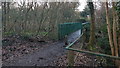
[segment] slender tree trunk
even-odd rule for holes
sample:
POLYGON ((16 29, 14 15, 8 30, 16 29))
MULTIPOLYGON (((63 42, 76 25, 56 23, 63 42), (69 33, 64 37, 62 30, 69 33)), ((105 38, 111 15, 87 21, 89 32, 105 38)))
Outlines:
POLYGON ((112 55, 112 56, 116 55, 114 53, 114 49, 112 37, 111 28, 109 20, 109 14, 108 10, 109 12, 108 7, 108 3, 107 1, 105 5, 106 9, 106 20, 108 33, 109 41, 111 49, 112 55))
MULTIPOLYGON (((119 52, 119 58, 120 56, 120 9, 118 12, 117 10, 117 15, 118 19, 117 17, 118 21, 117 19, 118 25, 117 23, 118 27, 118 46, 119 50, 118 48, 119 52)), ((119 0, 118 5, 120 2, 119 0)), ((120 7, 118 6, 117 6, 118 8, 120 7)))
POLYGON ((118 39, 119 51, 119 57, 120 55, 120 32, 118 38, 118 39))
POLYGON ((116 17, 115 6, 115 2, 112 2, 113 9, 112 7, 113 13, 113 38, 115 49, 115 56, 118 56, 118 49, 117 38, 117 34, 116 30, 117 32, 116 27, 116 17))
MULTIPOLYGON (((120 55, 120 25, 119 28, 118 37, 118 41, 119 53, 119 57, 120 55)), ((119 26, 120 24, 120 20, 119 21, 119 26)), ((118 18, 120 19, 120 17, 118 18)))
MULTIPOLYGON (((118 29, 118 47, 119 49, 118 48, 119 54, 118 54, 120 58, 120 15, 118 17, 118 26, 119 24, 118 29)), ((120 64, 120 60, 118 63, 120 64)), ((117 13, 119 14, 120 14, 120 13, 117 13)), ((118 67, 120 68, 120 66, 118 67)))
MULTIPOLYGON (((118 53, 118 46, 117 42, 118 44, 117 39, 117 17, 115 7, 115 2, 112 2, 112 4, 113 8, 112 6, 113 14, 113 39, 115 50, 115 56, 119 57, 117 56, 119 56, 118 53)), ((120 67, 119 63, 120 61, 118 60, 116 60, 115 63, 118 67, 120 67)))
POLYGON ((3 27, 3 31, 6 32, 6 2, 2 2, 2 19, 3 27))
POLYGON ((93 2, 88 2, 88 5, 90 10, 91 20, 90 33, 89 45, 92 46, 94 45, 95 39, 95 20, 94 7, 93 2))

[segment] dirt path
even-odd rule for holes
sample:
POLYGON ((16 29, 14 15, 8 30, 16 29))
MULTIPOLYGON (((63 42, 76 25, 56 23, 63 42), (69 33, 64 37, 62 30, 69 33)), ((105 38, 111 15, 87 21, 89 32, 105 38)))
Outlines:
POLYGON ((8 62, 3 64, 3 65, 8 66, 48 66, 51 62, 52 61, 56 60, 57 58, 58 57, 64 54, 65 54, 64 43, 62 42, 55 42, 57 43, 49 44, 51 45, 47 47, 39 50, 36 52, 32 54, 27 55, 20 58, 15 58, 12 60, 10 60, 12 61, 8 63, 8 62))
MULTIPOLYGON (((65 47, 64 42, 59 41, 51 44, 47 44, 50 45, 46 47, 37 51, 37 52, 23 56, 19 58, 15 58, 12 60, 9 61, 11 62, 7 62, 3 63, 3 66, 51 66, 52 65, 51 61, 52 62, 56 60, 61 56, 65 55, 66 54, 66 50, 65 47)), ((68 41, 70 42, 74 41, 74 39, 78 37, 80 35, 80 31, 77 31, 72 34, 68 36, 68 41)))

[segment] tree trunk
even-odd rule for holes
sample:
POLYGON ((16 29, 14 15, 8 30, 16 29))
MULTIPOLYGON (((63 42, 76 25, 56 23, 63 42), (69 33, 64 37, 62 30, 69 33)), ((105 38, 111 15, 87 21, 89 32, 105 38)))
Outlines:
POLYGON ((119 57, 120 55, 120 32, 119 34, 118 40, 119 50, 119 57))
POLYGON ((106 20, 108 33, 109 41, 111 49, 112 55, 112 56, 116 55, 114 53, 114 49, 112 37, 111 28, 109 20, 109 14, 108 10, 109 12, 108 7, 108 3, 107 1, 105 5, 106 7, 106 20))
POLYGON ((2 2, 2 21, 3 27, 3 31, 6 32, 6 2, 2 2))
MULTIPOLYGON (((117 22, 117 19, 115 7, 115 2, 112 2, 112 4, 113 8, 112 6, 113 14, 113 39, 115 50, 115 56, 119 57, 117 56, 120 56, 118 54, 118 50, 117 37, 117 24, 116 26, 117 22)), ((117 61, 116 59, 115 63, 119 68, 119 63, 120 61, 118 59, 117 61)))
POLYGON ((88 5, 90 10, 91 20, 90 33, 89 45, 92 46, 94 45, 95 39, 95 21, 94 8, 93 2, 88 2, 88 5))
MULTIPOLYGON (((120 55, 120 10, 117 11, 117 15, 118 19, 117 17, 118 21, 117 19, 118 25, 117 23, 118 27, 118 46, 119 50, 118 48, 119 52, 119 57, 120 55)), ((118 8, 120 7, 118 6, 117 6, 118 8)), ((119 2, 118 5, 120 2, 120 0, 119 2)))
POLYGON ((117 32, 116 27, 117 29, 116 24, 116 17, 115 6, 115 2, 112 2, 113 9, 112 7, 113 13, 113 38, 115 49, 115 56, 118 56, 118 50, 117 37, 117 32))

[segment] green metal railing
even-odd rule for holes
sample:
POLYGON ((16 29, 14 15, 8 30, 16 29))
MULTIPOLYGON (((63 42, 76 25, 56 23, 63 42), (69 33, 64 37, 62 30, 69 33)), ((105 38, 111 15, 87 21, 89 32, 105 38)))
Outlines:
MULTIPOLYGON (((97 56, 105 57, 109 58, 116 59, 120 60, 120 57, 108 55, 107 54, 97 53, 88 51, 75 49, 73 48, 71 48, 81 37, 83 34, 81 34, 76 40, 71 43, 66 47, 65 48, 65 49, 75 51, 76 52, 85 53, 97 56)), ((84 25, 85 25, 85 24, 84 23, 84 25)))
MULTIPOLYGON (((63 23, 63 24, 60 24, 58 25, 58 37, 59 37, 59 39, 61 39, 65 37, 65 35, 68 35, 76 31, 81 29, 81 32, 84 28, 87 28, 88 30, 89 26, 90 26, 90 23, 87 22, 87 23, 63 23)), ((87 54, 95 55, 95 56, 101 56, 101 57, 112 58, 112 59, 117 59, 117 60, 120 60, 120 57, 117 57, 117 56, 111 56, 112 55, 102 54, 102 53, 95 53, 95 52, 91 52, 91 51, 80 50, 82 49, 82 47, 79 48, 79 49, 72 48, 73 45, 83 36, 83 33, 75 40, 72 43, 68 44, 68 46, 64 48, 70 51, 68 53, 69 53, 69 55, 71 55, 71 56, 69 56, 71 58, 72 57, 73 58, 73 56, 72 55, 74 52, 86 53, 87 54), (73 51, 75 51, 73 52, 73 51), (71 53, 71 54, 70 53, 71 53)), ((72 60, 71 59, 69 59, 71 62, 69 65, 73 65, 73 61, 74 61, 73 59, 72 60)))
POLYGON ((96 53, 88 51, 80 50, 72 48, 70 47, 74 46, 72 45, 76 43, 75 42, 79 39, 80 39, 81 36, 78 38, 73 42, 66 47, 65 48, 65 49, 75 51, 77 52, 90 54, 103 57, 111 58, 120 60, 120 57, 108 55, 106 54, 96 53))

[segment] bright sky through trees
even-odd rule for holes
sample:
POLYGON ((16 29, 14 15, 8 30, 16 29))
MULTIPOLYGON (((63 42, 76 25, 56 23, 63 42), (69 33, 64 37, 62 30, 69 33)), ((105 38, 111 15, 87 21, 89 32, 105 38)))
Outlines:
POLYGON ((79 11, 83 11, 83 10, 87 4, 85 1, 84 2, 80 2, 80 6, 78 7, 79 11))
MULTIPOLYGON (((87 2, 87 0, 75 0, 75 1, 79 1, 80 2, 80 6, 78 8, 79 11, 83 11, 83 10, 87 4, 86 2, 87 2)), ((46 1, 46 0, 2 0, 2 1, 15 1, 15 2, 20 2, 21 1, 22 2, 23 1, 29 2, 30 1, 31 2, 31 1, 37 1, 37 2, 40 2, 40 1, 46 1)), ((93 0, 94 2, 97 2, 98 0, 93 0)), ((51 1, 54 1, 54 0, 51 0, 51 1)), ((65 1, 65 0, 62 0, 65 1)), ((1 0, 0 0, 1 1, 1 0)), ((55 0, 56 1, 56 0, 55 0)), ((66 0, 67 1, 67 0, 66 0)), ((89 1, 89 0, 88 0, 89 1)), ((1 8, 1 7, 0 8, 1 8)))

